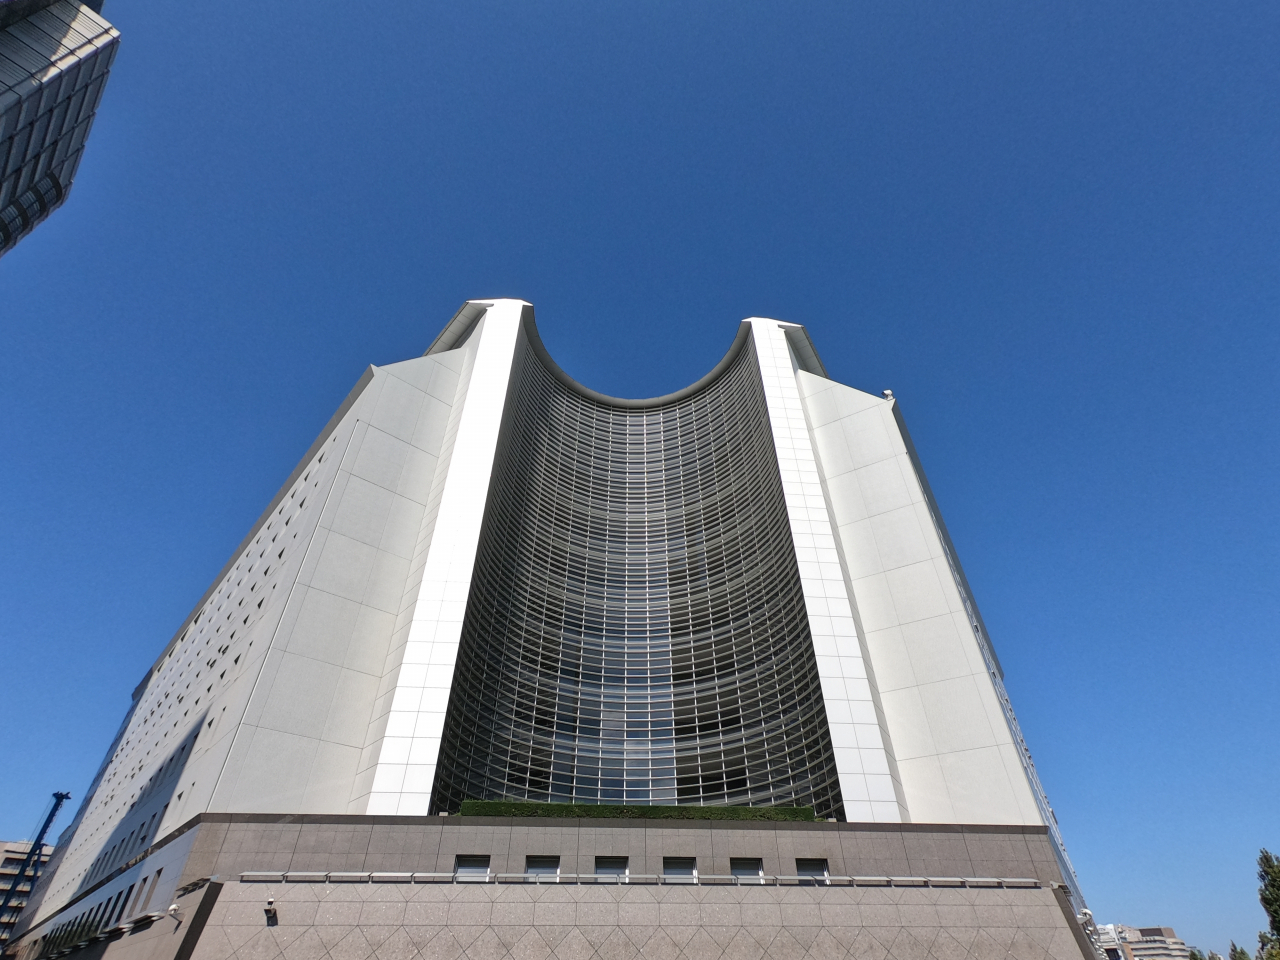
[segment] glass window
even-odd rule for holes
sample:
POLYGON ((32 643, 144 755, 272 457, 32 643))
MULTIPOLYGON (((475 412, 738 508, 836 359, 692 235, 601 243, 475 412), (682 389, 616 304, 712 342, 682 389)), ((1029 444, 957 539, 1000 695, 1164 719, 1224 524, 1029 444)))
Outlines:
POLYGON ((456 855, 455 860, 455 876, 459 878, 488 878, 491 859, 488 855, 456 855))
POLYGON ((730 858, 731 875, 737 878, 763 878, 763 863, 761 858, 730 858))
POLYGON ((693 878, 697 876, 697 865, 696 858, 690 857, 663 857, 663 875, 670 877, 686 877, 693 878))
POLYGON ((801 877, 825 880, 829 877, 828 860, 819 858, 796 858, 796 874, 801 877))
POLYGON ((595 874, 599 876, 627 876, 629 872, 629 861, 627 857, 596 856, 595 861, 595 874))
POLYGON ((840 816, 840 795, 783 489, 754 347, 749 342, 721 376, 697 393, 657 408, 624 408, 594 400, 563 383, 523 346, 513 370, 458 657, 450 716, 442 739, 433 810, 455 810, 469 795, 581 803, 813 805, 819 816, 840 816))
POLYGON ((525 869, 525 874, 558 875, 560 868, 560 856, 526 856, 525 869))

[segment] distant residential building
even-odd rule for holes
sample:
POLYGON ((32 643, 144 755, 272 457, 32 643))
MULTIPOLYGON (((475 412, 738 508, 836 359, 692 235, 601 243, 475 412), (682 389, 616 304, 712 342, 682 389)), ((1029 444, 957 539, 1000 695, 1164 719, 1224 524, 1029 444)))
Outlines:
POLYGON ((1173 928, 1163 927, 1150 927, 1136 928, 1120 924, 1098 925, 1098 944, 1106 954, 1108 960, 1189 960, 1191 950, 1182 940, 1178 939, 1173 928))
MULTIPOLYGON (((0 903, 17 880, 19 871, 32 846, 29 841, 0 842, 2 853, 0 860, 0 903)), ((27 902, 32 885, 32 876, 37 870, 34 860, 28 867, 25 881, 21 883, 0 918, 0 947, 7 942, 20 913, 27 902)), ((43 866, 47 864, 53 848, 45 844, 39 858, 39 872, 43 873, 43 866)))

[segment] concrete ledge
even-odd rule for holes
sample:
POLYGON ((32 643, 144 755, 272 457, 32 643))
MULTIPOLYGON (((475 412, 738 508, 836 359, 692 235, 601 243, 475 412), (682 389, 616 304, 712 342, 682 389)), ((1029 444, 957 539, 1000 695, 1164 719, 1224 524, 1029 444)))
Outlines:
POLYGON ((414 874, 410 872, 373 872, 369 875, 371 882, 377 883, 409 883, 414 882, 414 874))
POLYGON ((285 881, 292 883, 325 883, 329 875, 325 872, 290 871, 285 874, 285 881))

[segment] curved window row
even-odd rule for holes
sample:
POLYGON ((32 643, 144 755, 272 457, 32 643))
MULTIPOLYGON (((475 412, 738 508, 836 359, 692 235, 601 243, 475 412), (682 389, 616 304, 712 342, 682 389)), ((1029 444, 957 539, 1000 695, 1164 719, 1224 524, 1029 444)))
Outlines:
POLYGON ((433 811, 456 811, 462 800, 506 798, 579 803, 814 805, 821 816, 841 816, 839 789, 804 602, 754 349, 748 342, 719 377, 692 396, 652 407, 616 407, 579 393, 554 376, 523 334, 517 351, 467 609, 432 799, 433 811))

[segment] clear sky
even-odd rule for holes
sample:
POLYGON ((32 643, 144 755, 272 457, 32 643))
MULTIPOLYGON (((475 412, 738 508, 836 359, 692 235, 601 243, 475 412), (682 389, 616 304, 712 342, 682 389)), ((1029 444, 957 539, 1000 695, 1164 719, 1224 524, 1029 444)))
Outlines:
POLYGON ((0 531, 0 666, 9 723, 0 788, 0 837, 29 836, 52 790, 71 790, 78 804, 140 678, 364 368, 418 356, 465 298, 508 296, 532 300, 552 356, 585 385, 624 397, 663 394, 699 378, 724 354, 742 317, 764 315, 805 323, 835 379, 898 396, 1001 657, 1010 693, 1098 920, 1174 927, 1191 943, 1225 953, 1230 939, 1252 946, 1263 921, 1253 871, 1259 846, 1280 850, 1280 710, 1277 372, 1280 368, 1280 7, 1273 2, 707 2, 658 3, 393 0, 378 3, 106 1, 125 38, 69 202, 0 263, 0 531))

